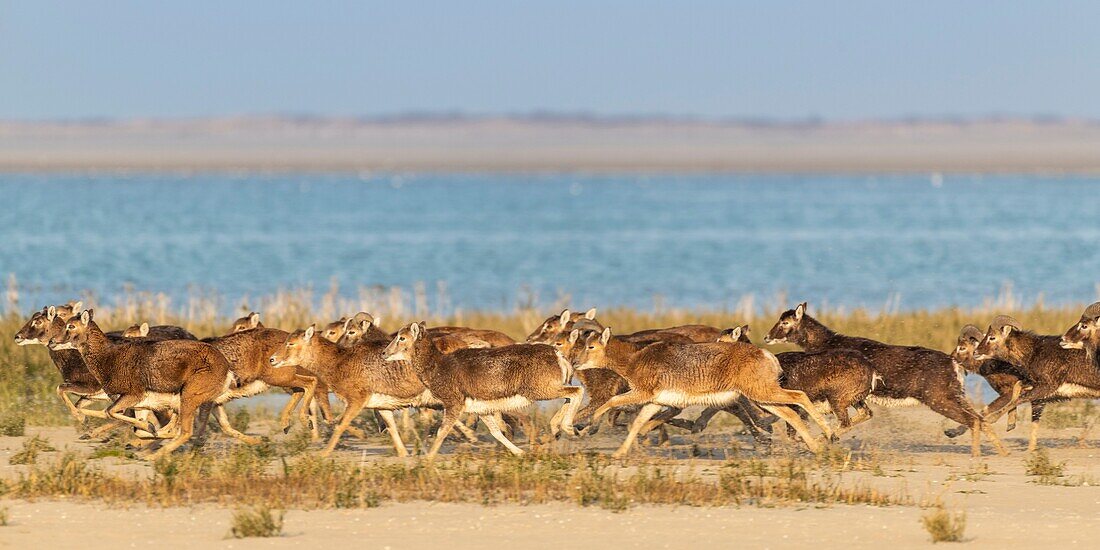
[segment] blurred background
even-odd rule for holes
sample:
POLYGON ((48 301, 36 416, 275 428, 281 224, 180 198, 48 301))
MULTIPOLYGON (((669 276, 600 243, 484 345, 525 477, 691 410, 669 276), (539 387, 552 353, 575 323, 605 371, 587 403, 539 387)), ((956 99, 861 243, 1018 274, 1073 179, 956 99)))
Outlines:
POLYGON ((820 2, 555 3, 443 2, 188 3, 0 1, 0 273, 7 277, 7 307, 23 311, 79 296, 107 302, 142 298, 180 309, 200 299, 226 315, 280 292, 295 292, 309 301, 342 299, 364 308, 383 303, 447 315, 461 310, 503 311, 561 305, 752 311, 798 299, 834 309, 914 310, 1046 302, 1065 305, 1092 301, 1097 296, 1100 142, 1100 72, 1095 3, 820 2))

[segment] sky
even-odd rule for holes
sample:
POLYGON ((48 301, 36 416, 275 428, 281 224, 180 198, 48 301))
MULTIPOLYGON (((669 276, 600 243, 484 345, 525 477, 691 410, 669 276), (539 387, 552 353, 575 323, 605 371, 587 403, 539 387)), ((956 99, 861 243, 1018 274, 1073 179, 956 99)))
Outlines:
POLYGON ((336 116, 384 116, 414 112, 488 114, 548 112, 595 114, 841 120, 911 117, 1014 115, 1100 118, 1100 2, 927 1, 653 2, 633 1, 459 2, 277 2, 254 0, 220 2, 0 0, 0 119, 15 120, 293 114, 336 116))

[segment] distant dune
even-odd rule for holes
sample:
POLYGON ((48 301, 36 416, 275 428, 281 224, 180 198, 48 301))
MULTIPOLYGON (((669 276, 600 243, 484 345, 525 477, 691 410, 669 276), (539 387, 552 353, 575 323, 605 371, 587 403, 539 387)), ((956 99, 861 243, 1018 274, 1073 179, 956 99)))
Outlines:
POLYGON ((176 170, 345 171, 524 171, 875 172, 1015 172, 1100 173, 1100 122, 1086 120, 994 118, 975 120, 919 120, 836 123, 779 123, 636 117, 618 118, 544 116, 514 117, 433 116, 384 118, 244 117, 194 119, 54 122, 0 122, 0 170, 176 170))

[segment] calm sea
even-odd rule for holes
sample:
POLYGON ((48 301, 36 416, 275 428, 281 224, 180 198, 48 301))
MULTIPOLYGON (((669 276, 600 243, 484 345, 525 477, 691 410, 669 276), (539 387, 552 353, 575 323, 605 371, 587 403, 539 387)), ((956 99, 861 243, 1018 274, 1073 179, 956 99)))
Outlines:
POLYGON ((15 274, 24 307, 68 299, 88 290, 108 299, 130 287, 185 298, 193 289, 214 290, 232 299, 310 285, 324 291, 334 277, 349 295, 368 285, 412 287, 422 281, 433 296, 442 282, 452 307, 503 309, 533 297, 546 305, 565 293, 578 305, 732 306, 749 293, 765 301, 782 291, 794 299, 837 305, 878 307, 893 299, 903 308, 978 304, 1010 282, 1025 300, 1042 295, 1050 303, 1094 300, 1100 273, 1100 179, 1032 176, 930 176, 504 175, 17 175, 0 175, 0 275, 15 274))

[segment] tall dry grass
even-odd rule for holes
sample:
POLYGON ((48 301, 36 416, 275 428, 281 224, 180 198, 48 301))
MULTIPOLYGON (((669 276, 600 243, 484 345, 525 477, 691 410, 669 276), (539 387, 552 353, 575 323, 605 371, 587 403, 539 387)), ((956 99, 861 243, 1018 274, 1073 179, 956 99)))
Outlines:
POLYGON ((26 499, 63 497, 139 503, 155 506, 183 506, 207 502, 280 508, 370 508, 387 501, 417 501, 530 504, 564 502, 621 511, 638 504, 665 504, 699 506, 749 505, 755 506, 863 504, 881 506, 913 504, 905 490, 882 491, 846 476, 853 468, 829 466, 798 456, 780 457, 770 460, 733 460, 723 463, 716 474, 702 475, 691 465, 677 468, 657 460, 636 460, 626 467, 600 454, 573 454, 533 453, 519 457, 497 452, 452 455, 434 460, 383 462, 373 461, 353 462, 322 458, 312 454, 290 456, 265 447, 236 447, 225 457, 196 452, 175 454, 157 461, 152 475, 129 476, 113 474, 76 452, 66 452, 47 463, 33 465, 16 479, 0 480, 0 497, 26 499))

